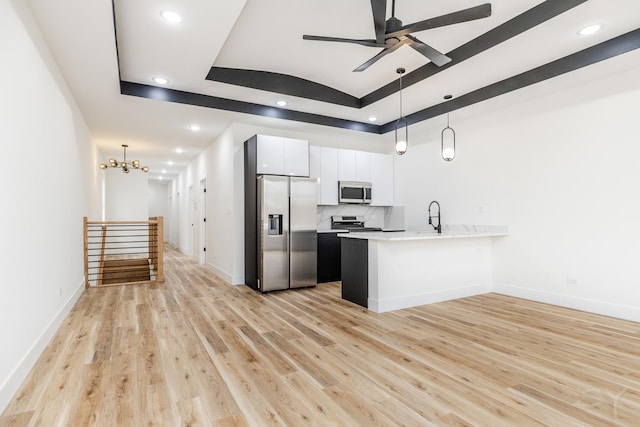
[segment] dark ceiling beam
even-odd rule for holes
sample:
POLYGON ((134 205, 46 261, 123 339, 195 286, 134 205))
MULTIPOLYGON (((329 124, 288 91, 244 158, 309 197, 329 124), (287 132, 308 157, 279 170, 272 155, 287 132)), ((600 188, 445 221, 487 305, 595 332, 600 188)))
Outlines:
MULTIPOLYGON (((446 54, 452 61, 442 67, 438 67, 434 63, 430 62, 403 77, 403 87, 405 88, 428 78, 468 59, 493 47, 581 4, 588 0, 547 0, 510 20, 496 27, 446 54)), ((364 96, 360 101, 363 108, 397 92, 399 88, 397 79, 364 96)), ((444 92, 450 92, 452 88, 448 88, 444 92)))
POLYGON ((120 89, 122 94, 155 100, 178 103, 215 109, 242 113, 295 121, 378 134, 381 126, 316 114, 303 112, 258 104, 189 92, 124 81, 120 81, 120 89))
MULTIPOLYGON (((480 102, 526 87, 531 85, 640 48, 640 28, 630 32, 549 63, 460 96, 450 101, 432 106, 411 114, 406 117, 410 125, 480 102)), ((378 134, 382 134, 393 131, 396 120, 382 125, 377 125, 353 121, 240 101, 129 82, 120 81, 121 94, 158 100, 276 118, 378 134)))
MULTIPOLYGON (((442 115, 448 111, 452 111, 478 103, 564 74, 640 48, 640 28, 570 55, 522 73, 473 91, 446 102, 441 103, 411 114, 406 117, 407 121, 410 125, 442 115)), ((396 119, 381 126, 381 134, 393 131, 395 127, 396 119)))
POLYGON ((261 90, 319 101, 356 108, 361 108, 361 102, 359 98, 325 85, 297 77, 273 72, 232 68, 218 67, 213 66, 210 70, 206 78, 208 80, 261 90))

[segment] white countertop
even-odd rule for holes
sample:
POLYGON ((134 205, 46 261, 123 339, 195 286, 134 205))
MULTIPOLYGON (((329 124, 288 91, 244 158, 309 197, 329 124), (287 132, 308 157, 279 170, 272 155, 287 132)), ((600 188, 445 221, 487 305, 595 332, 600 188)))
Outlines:
POLYGON ((441 234, 436 233, 435 230, 401 231, 393 232, 352 232, 340 235, 341 238, 363 239, 367 240, 384 241, 399 241, 422 240, 448 239, 467 238, 492 237, 509 236, 508 227, 504 226, 489 226, 467 225, 445 225, 441 234))

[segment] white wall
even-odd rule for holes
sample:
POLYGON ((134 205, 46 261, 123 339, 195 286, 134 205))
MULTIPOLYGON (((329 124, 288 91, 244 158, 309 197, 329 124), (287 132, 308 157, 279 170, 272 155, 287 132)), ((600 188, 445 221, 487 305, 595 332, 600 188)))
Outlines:
POLYGON ((149 191, 148 178, 147 174, 139 170, 132 170, 128 173, 125 173, 119 168, 109 168, 101 172, 105 175, 105 205, 106 221, 147 221, 149 217, 149 204, 148 195, 149 191))
POLYGON ((5 161, 0 169, 0 182, 2 186, 2 208, 0 212, 0 270, 2 277, 0 292, 0 411, 3 410, 83 290, 83 250, 82 217, 99 218, 98 155, 84 121, 68 91, 24 3, 19 1, 0 0, 0 50, 3 56, 0 79, 0 137, 5 161))
POLYGON ((442 207, 443 222, 453 224, 500 224, 510 226, 511 236, 497 240, 494 246, 494 269, 495 291, 604 314, 640 321, 640 199, 638 195, 640 180, 640 121, 637 114, 640 101, 640 82, 637 75, 640 64, 640 53, 635 52, 592 67, 617 70, 614 74, 593 80, 587 78, 592 71, 585 69, 489 102, 483 109, 492 113, 457 121, 452 113, 452 127, 456 130, 458 150, 454 162, 446 163, 440 157, 439 132, 444 125, 422 135, 423 144, 414 145, 396 164, 396 201, 406 205, 408 229, 427 229, 427 205, 432 200, 438 200, 442 207), (549 91, 550 86, 564 89, 549 91))
POLYGON ((163 232, 165 241, 169 241, 170 236, 169 232, 170 222, 169 186, 165 183, 160 184, 160 183, 149 182, 148 187, 148 213, 149 217, 160 216, 164 217, 164 225, 163 232))

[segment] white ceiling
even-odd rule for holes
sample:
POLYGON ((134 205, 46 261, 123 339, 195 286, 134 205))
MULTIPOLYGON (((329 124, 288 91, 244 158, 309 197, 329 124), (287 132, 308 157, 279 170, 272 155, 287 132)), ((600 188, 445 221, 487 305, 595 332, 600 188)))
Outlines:
MULTIPOLYGON (((362 109, 358 109, 205 80, 210 66, 278 72, 306 79, 361 97, 397 79, 396 68, 403 67, 409 72, 428 63, 427 59, 406 46, 387 56, 363 72, 355 73, 353 69, 377 53, 380 49, 349 44, 302 40, 303 34, 365 39, 374 37, 370 0, 161 0, 115 0, 115 15, 117 22, 117 51, 111 0, 27 0, 30 7, 102 154, 106 157, 122 157, 121 144, 129 144, 128 159, 138 158, 149 166, 154 180, 164 168, 169 179, 182 169, 232 123, 260 124, 275 127, 288 127, 284 120, 120 95, 119 79, 154 86, 151 77, 160 75, 169 79, 168 88, 272 106, 279 99, 287 99, 289 109, 363 122, 371 115, 378 117, 377 124, 383 124, 398 118, 399 99, 396 93, 362 109), (182 15, 184 21, 170 25, 161 18, 161 10, 174 10, 182 15), (195 122, 202 128, 197 134, 187 128, 195 122), (183 154, 176 153, 175 148, 183 148, 183 154)), ((636 29, 640 26, 640 0, 590 0, 526 32, 403 90, 403 113, 408 114, 442 102, 443 95, 451 94, 456 97, 636 29), (576 31, 590 23, 603 23, 603 30, 590 37, 579 36, 576 31)), ((493 0, 490 18, 415 33, 421 40, 446 53, 543 2, 536 0, 493 0)), ((481 4, 478 0, 449 0, 445 1, 397 0, 396 16, 407 24, 481 4)))

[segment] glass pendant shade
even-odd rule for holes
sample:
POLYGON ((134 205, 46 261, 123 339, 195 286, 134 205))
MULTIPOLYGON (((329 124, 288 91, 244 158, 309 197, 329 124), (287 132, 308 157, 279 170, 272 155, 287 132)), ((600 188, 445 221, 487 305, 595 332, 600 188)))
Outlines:
POLYGON ((399 80, 399 89, 400 111, 400 117, 395 124, 395 150, 396 154, 401 155, 405 154, 408 148, 408 123, 407 119, 403 116, 402 109, 402 74, 404 74, 405 70, 404 68, 399 68, 395 71, 400 75, 399 80))
POLYGON ((449 125, 449 113, 447 113, 447 126, 442 130, 441 137, 441 152, 442 158, 446 161, 452 161, 455 157, 456 144, 455 143, 455 132, 449 125))
POLYGON ((395 150, 396 154, 401 155, 405 154, 408 148, 408 124, 406 118, 402 117, 396 122, 395 131, 395 150))

